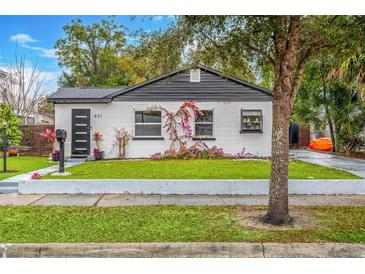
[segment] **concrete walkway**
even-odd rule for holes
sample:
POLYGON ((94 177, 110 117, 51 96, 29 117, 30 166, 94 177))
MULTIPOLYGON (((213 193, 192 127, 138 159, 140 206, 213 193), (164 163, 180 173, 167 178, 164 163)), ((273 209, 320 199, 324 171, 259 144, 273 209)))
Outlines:
POLYGON ((330 167, 344 170, 363 178, 365 178, 365 160, 348 158, 327 153, 321 153, 305 150, 290 150, 290 157, 294 159, 300 160, 306 162, 328 167, 330 167))
MULTIPOLYGON (((30 195, 8 194, 0 194, 0 205, 43 205, 66 206, 94 206, 105 207, 120 206, 143 205, 175 204, 180 205, 268 205, 268 195, 131 195, 127 194, 111 195, 30 195)), ((320 206, 365 206, 365 195, 289 195, 289 205, 320 206)))
MULTIPOLYGON (((41 169, 33 171, 26 173, 20 174, 16 176, 10 177, 3 180, 0 181, 2 182, 17 182, 26 180, 30 180, 33 173, 37 172, 42 176, 46 175, 46 174, 58 171, 59 165, 57 164, 52 166, 51 166, 41 169)), ((82 162, 80 161, 76 161, 78 162, 65 162, 65 168, 66 168, 81 164, 82 162)))

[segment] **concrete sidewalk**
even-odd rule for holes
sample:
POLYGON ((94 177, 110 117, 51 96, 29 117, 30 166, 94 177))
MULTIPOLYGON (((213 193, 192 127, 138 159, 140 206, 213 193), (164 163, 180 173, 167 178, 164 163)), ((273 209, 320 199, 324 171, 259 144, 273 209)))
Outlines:
MULTIPOLYGON (((30 195, 8 194, 0 194, 0 205, 44 205, 67 206, 94 206, 105 207, 120 206, 143 205, 173 204, 182 205, 268 205, 268 195, 133 195, 127 194, 105 195, 30 195)), ((289 195, 289 205, 320 206, 365 206, 365 195, 289 195)))
POLYGON ((290 154, 289 154, 291 158, 299 160, 310 163, 328 167, 340 169, 347 171, 360 177, 365 178, 365 160, 348 158, 328 153, 320 153, 312 151, 304 150, 290 150, 290 154))
POLYGON ((34 244, 29 243, 21 244, 0 244, 0 255, 3 258, 18 258, 23 257, 37 258, 41 257, 46 258, 64 257, 75 258, 105 258, 109 257, 120 258, 365 258, 365 244, 335 243, 229 243, 198 243, 191 242, 175 243, 156 243, 56 243, 34 244))

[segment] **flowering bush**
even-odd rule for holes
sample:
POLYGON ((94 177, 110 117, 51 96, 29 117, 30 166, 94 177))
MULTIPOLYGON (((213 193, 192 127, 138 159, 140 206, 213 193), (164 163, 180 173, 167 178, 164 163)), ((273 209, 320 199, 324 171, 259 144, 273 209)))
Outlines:
POLYGON ((263 157, 249 153, 250 152, 245 152, 245 148, 243 148, 243 150, 241 152, 234 155, 229 155, 228 158, 235 159, 261 159, 263 160, 271 158, 269 157, 263 157))
POLYGON ((224 152, 222 148, 218 148, 217 146, 209 147, 203 142, 198 142, 188 148, 186 147, 181 147, 178 151, 173 148, 171 148, 162 153, 157 153, 151 156, 151 158, 156 160, 165 159, 219 159, 228 158, 224 152))
POLYGON ((36 172, 32 174, 31 179, 33 180, 37 179, 41 179, 41 177, 40 173, 36 172))
POLYGON ((216 159, 270 159, 267 157, 260 157, 247 152, 245 152, 245 147, 242 152, 234 155, 224 153, 223 149, 216 146, 209 147, 208 145, 203 142, 198 142, 188 148, 184 148, 177 151, 173 148, 168 149, 162 153, 156 153, 151 156, 151 159, 157 160, 170 159, 183 159, 187 160, 196 159, 209 159, 207 160, 216 159))
POLYGON ((156 110, 160 110, 164 113, 162 117, 166 119, 165 125, 163 126, 168 134, 171 142, 170 146, 170 150, 174 151, 177 150, 183 150, 187 149, 187 139, 192 138, 192 130, 189 122, 192 117, 202 116, 203 114, 197 105, 195 101, 184 101, 176 112, 172 112, 161 106, 154 106, 146 109, 146 112, 148 112, 156 110))
POLYGON ((9 154, 9 156, 13 155, 17 155, 17 147, 15 146, 9 146, 8 145, 7 150, 9 154))
POLYGON ((100 159, 100 149, 96 148, 93 149, 94 158, 96 159, 100 159))
POLYGON ((56 150, 58 149, 54 150, 54 161, 59 161, 60 159, 60 150, 56 150))
MULTIPOLYGON (((100 143, 103 139, 102 138, 102 134, 99 132, 94 132, 92 136, 92 139, 95 143, 98 150, 100 151, 100 143)), ((94 153, 95 155, 95 151, 94 149, 94 153)))
POLYGON ((54 144, 56 140, 56 135, 54 130, 50 129, 45 129, 40 135, 46 138, 48 143, 49 144, 51 148, 51 152, 53 152, 54 148, 54 144))

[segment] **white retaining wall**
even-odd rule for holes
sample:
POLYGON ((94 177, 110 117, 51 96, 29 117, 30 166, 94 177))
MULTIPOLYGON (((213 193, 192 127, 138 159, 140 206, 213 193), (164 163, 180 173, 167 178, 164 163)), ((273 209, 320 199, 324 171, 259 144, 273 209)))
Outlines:
MULTIPOLYGON (((129 179, 106 179, 102 180, 90 179, 73 179, 61 180, 28 180, 19 182, 19 194, 115 194, 127 192, 134 194, 206 194, 210 195, 219 194, 269 194, 269 180, 151 180, 129 179)), ((365 180, 289 180, 289 194, 365 194, 365 180)))

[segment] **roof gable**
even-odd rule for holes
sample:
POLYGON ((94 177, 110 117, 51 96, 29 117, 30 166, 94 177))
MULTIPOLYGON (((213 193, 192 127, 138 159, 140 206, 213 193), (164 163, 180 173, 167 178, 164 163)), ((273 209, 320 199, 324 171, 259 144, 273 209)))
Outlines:
POLYGON ((168 74, 113 93, 107 97, 117 101, 165 101, 186 100, 209 101, 271 101, 271 91, 255 85, 233 77, 226 76, 217 71, 202 66, 198 66, 201 70, 200 78, 200 82, 190 82, 190 71, 186 69, 181 69, 168 74))
POLYGON ((272 95, 271 91, 253 84, 249 83, 237 78, 224 75, 220 72, 200 65, 200 82, 190 82, 190 69, 180 69, 167 74, 141 83, 127 88, 59 88, 55 93, 48 97, 48 102, 59 103, 106 103, 114 100, 117 101, 178 101, 185 100, 208 101, 272 101, 272 95))

